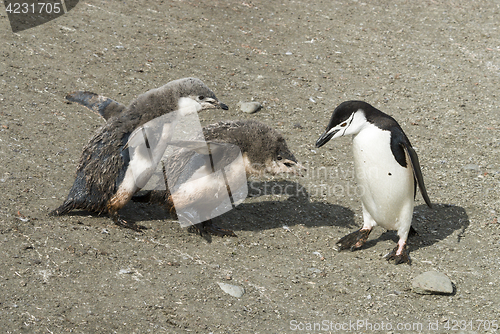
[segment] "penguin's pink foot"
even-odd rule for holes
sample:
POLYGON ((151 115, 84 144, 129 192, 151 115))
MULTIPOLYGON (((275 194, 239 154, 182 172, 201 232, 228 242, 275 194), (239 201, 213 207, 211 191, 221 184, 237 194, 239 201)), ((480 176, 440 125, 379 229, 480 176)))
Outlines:
POLYGON ((353 251, 362 247, 366 242, 371 231, 371 229, 363 229, 363 228, 359 230, 351 233, 345 236, 338 240, 336 244, 339 251, 349 249, 353 251))
POLYGON ((400 240, 395 248, 388 254, 385 257, 387 261, 394 261, 394 264, 397 265, 401 263, 406 263, 410 265, 411 265, 411 259, 410 259, 408 251, 407 252, 406 242, 400 240))

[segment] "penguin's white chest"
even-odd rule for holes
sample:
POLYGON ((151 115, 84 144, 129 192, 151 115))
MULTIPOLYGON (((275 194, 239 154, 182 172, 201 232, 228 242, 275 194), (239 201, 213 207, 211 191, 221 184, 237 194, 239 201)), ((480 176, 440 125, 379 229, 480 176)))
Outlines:
POLYGON ((406 220, 413 210, 414 196, 414 179, 411 165, 407 156, 407 167, 403 167, 396 161, 391 149, 391 132, 383 130, 371 124, 364 127, 357 135, 353 136, 353 153, 356 179, 358 184, 361 200, 365 209, 377 224, 387 229, 398 229, 403 225, 409 224, 406 220))

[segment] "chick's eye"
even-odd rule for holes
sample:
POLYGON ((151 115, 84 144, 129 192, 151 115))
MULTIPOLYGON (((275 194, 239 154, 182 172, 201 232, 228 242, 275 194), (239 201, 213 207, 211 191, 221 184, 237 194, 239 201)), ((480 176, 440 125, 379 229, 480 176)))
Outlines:
POLYGON ((199 96, 198 97, 199 100, 204 100, 205 97, 201 95, 199 96))
POLYGON ((344 127, 348 124, 345 122, 341 124, 341 127, 344 127))
POLYGON ((277 160, 282 160, 283 159, 280 155, 279 157, 278 155, 277 160))

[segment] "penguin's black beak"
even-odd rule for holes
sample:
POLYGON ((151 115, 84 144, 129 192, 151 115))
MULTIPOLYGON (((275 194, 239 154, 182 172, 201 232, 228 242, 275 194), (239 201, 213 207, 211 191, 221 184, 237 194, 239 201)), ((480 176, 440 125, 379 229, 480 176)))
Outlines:
POLYGON ((339 130, 330 131, 332 130, 330 129, 326 129, 328 130, 324 132, 316 142, 315 146, 318 148, 322 146, 328 142, 339 130))
POLYGON ((224 110, 228 110, 229 109, 227 105, 219 101, 219 107, 224 110))

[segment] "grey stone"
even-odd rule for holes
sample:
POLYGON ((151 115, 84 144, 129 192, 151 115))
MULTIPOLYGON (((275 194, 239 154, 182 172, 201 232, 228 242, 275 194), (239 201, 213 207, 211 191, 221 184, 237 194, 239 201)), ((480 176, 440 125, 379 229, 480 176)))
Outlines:
POLYGON ((463 167, 466 170, 473 170, 479 172, 480 168, 478 165, 474 164, 468 164, 463 167))
POLYGON ((237 105, 240 109, 243 112, 251 114, 256 112, 260 110, 262 107, 261 103, 257 102, 242 102, 240 101, 237 105))
POLYGON ((225 292, 237 298, 238 298, 242 297, 245 292, 244 288, 240 286, 234 285, 218 282, 219 287, 225 292))
POLYGON ((134 274, 135 272, 129 268, 125 268, 127 269, 121 269, 119 270, 119 274, 134 274))
POLYGON ((453 286, 451 281, 445 274, 435 271, 428 271, 419 275, 413 279, 412 283, 413 291, 419 294, 449 294, 453 293, 453 286))

